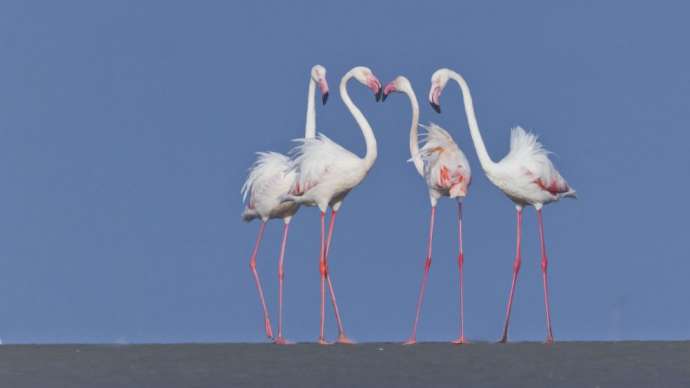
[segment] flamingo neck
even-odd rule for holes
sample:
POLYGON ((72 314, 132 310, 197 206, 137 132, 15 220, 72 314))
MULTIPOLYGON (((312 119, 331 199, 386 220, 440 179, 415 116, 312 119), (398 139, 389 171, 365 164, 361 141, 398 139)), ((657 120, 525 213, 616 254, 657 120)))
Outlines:
POLYGON ((409 145, 412 160, 416 169, 420 175, 424 176, 424 165, 419 152, 418 137, 419 113, 419 105, 414 91, 411 86, 404 88, 402 91, 409 97, 412 110, 412 118, 410 130, 409 145))
POLYGON ((352 101, 347 91, 347 83, 354 75, 352 70, 342 77, 339 87, 341 98, 359 126, 365 140, 366 146, 366 153, 363 160, 367 171, 371 168, 377 157, 377 142, 372 129, 367 120, 360 110, 352 101))
POLYGON ((305 138, 314 138, 316 134, 316 124, 315 101, 315 97, 316 83, 310 76, 310 80, 308 90, 307 113, 306 112, 305 138))
POLYGON ((472 97, 470 91, 469 86, 461 75, 453 71, 449 71, 449 77, 457 82, 461 88, 465 110, 471 137, 481 165, 484 171, 487 172, 493 168, 495 164, 490 157, 488 153, 481 134, 479 128, 474 110, 472 97))

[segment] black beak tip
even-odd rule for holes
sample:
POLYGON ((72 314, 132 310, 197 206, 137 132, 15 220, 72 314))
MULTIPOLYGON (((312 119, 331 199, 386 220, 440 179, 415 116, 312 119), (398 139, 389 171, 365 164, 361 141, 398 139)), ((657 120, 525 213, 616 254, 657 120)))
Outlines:
POLYGON ((431 107, 438 113, 441 113, 441 109, 440 105, 433 103, 435 102, 430 102, 431 107))
POLYGON ((382 102, 384 102, 388 96, 389 94, 384 93, 382 97, 382 102))
POLYGON ((325 105, 326 105, 327 101, 328 101, 329 93, 327 92, 322 95, 322 104, 325 105))
POLYGON ((375 95, 375 98, 377 102, 381 101, 383 94, 383 89, 381 88, 380 87, 378 91, 375 95))

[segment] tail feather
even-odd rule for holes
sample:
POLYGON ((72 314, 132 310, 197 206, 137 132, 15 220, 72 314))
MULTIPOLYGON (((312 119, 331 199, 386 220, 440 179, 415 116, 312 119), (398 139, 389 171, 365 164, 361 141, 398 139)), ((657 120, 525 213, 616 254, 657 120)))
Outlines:
POLYGON ((570 191, 567 192, 562 195, 563 198, 571 198, 576 199, 578 198, 577 195, 576 191, 571 188, 570 191))
POLYGON ((242 220, 246 222, 249 222, 259 217, 258 213, 254 209, 246 208, 245 209, 242 214, 242 220))
POLYGON ((514 152, 536 154, 541 154, 545 156, 550 154, 538 140, 538 136, 533 133, 525 131, 522 127, 518 126, 511 130, 510 145, 510 153, 514 152))
POLYGON ((291 169, 291 162, 290 158, 282 154, 275 152, 257 152, 257 158, 253 165, 250 167, 248 176, 242 187, 241 192, 244 201, 246 201, 254 186, 257 182, 275 172, 285 173, 291 169))
POLYGON ((426 131, 419 136, 424 143, 419 152, 419 156, 424 160, 428 162, 430 159, 434 159, 437 156, 434 156, 439 149, 445 149, 458 148, 451 135, 444 129, 436 124, 432 122, 427 126, 420 124, 419 126, 426 131))

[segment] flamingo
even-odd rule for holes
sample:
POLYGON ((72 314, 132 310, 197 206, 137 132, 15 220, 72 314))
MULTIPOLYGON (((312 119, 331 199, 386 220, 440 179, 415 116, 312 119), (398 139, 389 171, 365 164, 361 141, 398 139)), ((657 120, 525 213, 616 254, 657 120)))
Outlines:
POLYGON ((325 318, 325 281, 327 280, 338 328, 337 343, 348 344, 353 343, 346 335, 337 304, 328 268, 328 255, 333 233, 336 215, 346 195, 355 187, 361 183, 373 165, 377 157, 377 143, 372 128, 363 114, 352 101, 347 90, 347 82, 353 78, 373 91, 378 102, 381 98, 382 92, 381 84, 368 67, 359 66, 353 68, 342 77, 339 87, 341 98, 360 127, 366 144, 366 155, 361 158, 333 141, 321 133, 315 138, 297 140, 302 143, 295 147, 291 153, 295 155, 294 166, 298 175, 291 193, 284 196, 284 200, 302 205, 319 207, 320 211, 321 230, 320 235, 320 252, 319 267, 321 286, 320 325, 319 344, 328 344, 324 336, 325 318), (325 215, 329 206, 331 210, 327 241, 325 235, 325 215))
POLYGON ((458 260, 460 297, 460 335, 453 343, 462 344, 467 342, 464 335, 464 318, 463 268, 464 258, 462 239, 462 200, 466 195, 471 179, 471 170, 468 161, 464 154, 447 131, 432 123, 426 127, 425 142, 420 151, 418 143, 417 129, 419 121, 419 107, 415 93, 408 79, 403 76, 398 76, 384 88, 384 99, 393 92, 401 92, 408 96, 412 109, 412 119, 409 144, 412 161, 417 171, 425 180, 428 188, 431 205, 431 211, 426 260, 424 266, 424 272, 416 307, 416 313, 411 336, 404 344, 409 345, 416 343, 416 335, 425 289, 432 260, 432 246, 436 206, 439 199, 443 197, 455 198, 458 206, 458 226, 459 248, 458 260))
MULTIPOLYGON (((296 173, 292 168, 293 161, 287 156, 276 152, 259 152, 257 159, 250 169, 248 177, 241 190, 244 202, 248 202, 242 215, 243 220, 248 222, 256 218, 261 220, 257 238, 250 259, 250 265, 259 295, 261 305, 263 310, 266 335, 269 339, 273 339, 273 334, 269 314, 259 276, 256 267, 256 258, 263 235, 266 223, 271 219, 282 219, 284 224, 278 268, 279 292, 278 336, 273 340, 277 344, 286 344, 290 343, 283 336, 283 296, 284 260, 290 221, 299 208, 299 204, 282 202, 282 196, 288 193, 292 187, 297 177, 296 173)), ((313 138, 316 132, 315 109, 315 91, 318 84, 322 97, 322 103, 326 105, 329 91, 326 79, 326 69, 320 65, 315 65, 311 70, 308 92, 308 98, 305 131, 305 138, 313 138)))
POLYGON ((519 126, 511 130, 510 151, 504 158, 497 162, 492 161, 485 147, 478 125, 468 84, 460 74, 448 69, 439 69, 432 75, 429 100, 434 110, 440 113, 440 95, 450 79, 455 80, 461 88, 470 134, 482 168, 488 179, 514 202, 517 213, 517 239, 511 286, 506 311, 506 315, 500 343, 507 343, 511 309, 521 262, 522 209, 526 206, 533 206, 536 210, 538 219, 541 257, 541 268, 546 316, 546 324, 547 332, 546 343, 553 343, 554 339, 552 330, 547 273, 548 261, 545 244, 542 211, 544 205, 569 197, 575 198, 577 194, 561 175, 548 157, 549 153, 538 140, 536 135, 527 132, 519 126))

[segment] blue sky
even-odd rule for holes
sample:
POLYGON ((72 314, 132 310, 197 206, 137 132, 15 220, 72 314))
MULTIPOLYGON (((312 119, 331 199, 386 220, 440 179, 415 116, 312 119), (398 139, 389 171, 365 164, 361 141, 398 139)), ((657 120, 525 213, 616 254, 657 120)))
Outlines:
MULTIPOLYGON (((690 339, 687 232, 690 108, 690 56, 687 49, 687 4, 582 1, 575 4, 496 2, 300 2, 134 2, 7 2, 0 7, 0 275, 0 337, 5 342, 116 342, 262 341, 260 308, 247 263, 258 224, 242 224, 240 189, 256 150, 287 151, 303 131, 308 72, 313 63, 327 66, 332 95, 328 105, 317 109, 317 129, 363 156, 363 138, 337 95, 338 78, 354 65, 368 65, 384 84, 399 74, 407 75, 421 98, 425 97, 433 70, 448 66, 463 74, 472 88, 479 122, 491 156, 497 160, 508 150, 509 128, 519 124, 538 133, 564 177, 577 189, 580 199, 548 206, 545 211, 555 339, 690 339)), ((348 196, 339 217, 331 258, 331 270, 348 334, 357 341, 402 340, 409 334, 424 258, 428 208, 426 188, 408 160, 409 102, 399 95, 377 105, 367 89, 352 83, 350 94, 370 120, 379 140, 379 158, 367 179, 348 196)), ((499 337, 511 273, 515 234, 513 205, 482 176, 470 139, 457 87, 451 84, 442 97, 444 114, 438 115, 421 99, 421 120, 436 122, 450 131, 468 156, 476 174, 465 207, 466 288, 466 334, 473 340, 493 340, 499 337)), ((318 212, 307 207, 294 218, 286 261, 286 337, 301 341, 315 340, 318 333, 318 212)), ((450 340, 457 335, 457 285, 454 205, 443 200, 438 208, 433 267, 418 336, 420 340, 450 340)), ((513 312, 511 339, 542 340, 545 334, 536 221, 532 208, 525 212, 522 271, 513 312)), ((271 311, 277 311, 277 257, 280 222, 270 224, 258 260, 271 311)), ((335 323, 328 311, 328 335, 335 336, 335 323)))

